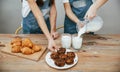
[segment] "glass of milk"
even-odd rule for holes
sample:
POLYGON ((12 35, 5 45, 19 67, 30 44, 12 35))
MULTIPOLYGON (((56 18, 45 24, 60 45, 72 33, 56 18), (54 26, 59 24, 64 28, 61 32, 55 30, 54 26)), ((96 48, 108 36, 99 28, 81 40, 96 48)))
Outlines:
POLYGON ((61 41, 62 47, 65 48, 70 48, 71 46, 71 34, 64 33, 66 34, 62 34, 61 41))
POLYGON ((82 39, 82 37, 78 37, 78 35, 77 34, 73 34, 72 37, 72 46, 75 50, 79 50, 82 46, 83 37, 82 39))

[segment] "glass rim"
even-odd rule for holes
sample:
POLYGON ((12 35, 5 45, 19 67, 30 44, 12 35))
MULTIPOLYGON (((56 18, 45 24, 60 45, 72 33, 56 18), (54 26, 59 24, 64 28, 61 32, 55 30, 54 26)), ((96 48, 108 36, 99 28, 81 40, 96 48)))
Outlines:
MULTIPOLYGON (((74 37, 77 37, 78 36, 78 32, 77 34, 73 34, 70 36, 74 37)), ((80 38, 83 38, 83 36, 82 34, 80 38)))
POLYGON ((71 34, 67 33, 64 33, 60 35, 64 36, 71 36, 71 34))

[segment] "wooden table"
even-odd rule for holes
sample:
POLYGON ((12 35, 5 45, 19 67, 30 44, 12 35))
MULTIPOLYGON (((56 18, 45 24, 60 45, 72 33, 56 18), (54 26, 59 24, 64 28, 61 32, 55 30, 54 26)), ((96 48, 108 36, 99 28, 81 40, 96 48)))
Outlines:
MULTIPOLYGON (((116 35, 84 35, 83 41, 83 45, 80 51, 78 52, 77 53, 79 58, 79 62, 73 67, 69 69, 63 70, 59 70, 49 67, 46 63, 44 59, 45 59, 45 56, 48 51, 48 49, 39 61, 37 62, 25 59, 10 55, 0 52, 0 72, 62 72, 60 71, 67 72, 120 72, 120 34, 116 35)), ((40 38, 39 39, 37 42, 39 43, 47 46, 47 40, 44 35, 24 35, 22 34, 17 36, 26 37, 28 37, 35 40, 36 38, 40 38)), ((9 42, 11 38, 15 37, 17 35, 12 34, 0 34, 0 44, 5 44, 9 42)), ((56 40, 56 42, 59 46, 60 44, 60 38, 56 40)), ((4 48, 5 47, 0 47, 0 49, 4 48)))

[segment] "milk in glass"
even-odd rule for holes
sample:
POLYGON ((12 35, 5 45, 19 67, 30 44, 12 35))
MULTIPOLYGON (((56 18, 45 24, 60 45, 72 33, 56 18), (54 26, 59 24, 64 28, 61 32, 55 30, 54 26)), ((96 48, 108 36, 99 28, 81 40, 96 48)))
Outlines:
POLYGON ((61 38, 62 47, 65 48, 70 48, 71 46, 71 35, 69 34, 63 34, 61 38))
POLYGON ((73 48, 78 50, 79 49, 82 47, 82 39, 83 41, 82 37, 78 37, 77 35, 73 35, 72 38, 72 46, 73 48))

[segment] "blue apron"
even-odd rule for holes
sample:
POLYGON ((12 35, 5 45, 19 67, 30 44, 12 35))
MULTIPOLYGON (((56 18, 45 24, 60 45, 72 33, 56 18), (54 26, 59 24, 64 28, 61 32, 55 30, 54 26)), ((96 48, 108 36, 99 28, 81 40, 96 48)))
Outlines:
MULTIPOLYGON (((23 18, 23 34, 43 34, 42 30, 41 30, 37 21, 32 12, 31 10, 27 17, 23 18)), ((49 7, 50 7, 50 2, 49 1, 51 0, 47 0, 43 3, 45 4, 41 7, 38 8, 42 9, 40 10, 45 9, 49 7)), ((50 26, 49 17, 47 16, 48 17, 44 16, 45 21, 47 25, 49 32, 50 30, 50 26)))
MULTIPOLYGON (((93 3, 92 0, 69 0, 69 2, 71 6, 71 8, 73 12, 79 19, 79 20, 83 21, 84 19, 84 17, 86 13, 89 8, 93 3), (86 5, 84 6, 78 7, 74 5, 78 3, 76 2, 81 2, 80 1, 84 3, 86 5)), ((64 33, 68 33, 73 34, 77 33, 76 27, 76 23, 70 20, 66 14, 65 18, 64 27, 64 33)), ((80 4, 81 4, 82 3, 80 3, 80 4)))

